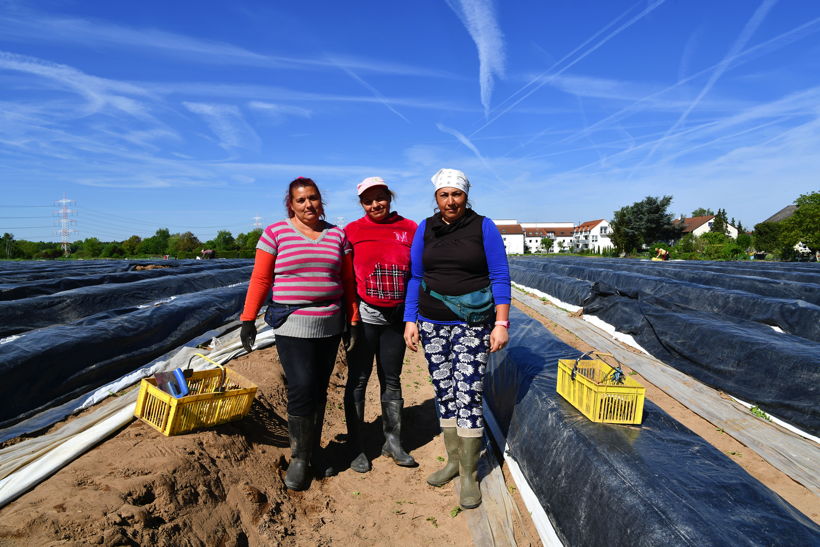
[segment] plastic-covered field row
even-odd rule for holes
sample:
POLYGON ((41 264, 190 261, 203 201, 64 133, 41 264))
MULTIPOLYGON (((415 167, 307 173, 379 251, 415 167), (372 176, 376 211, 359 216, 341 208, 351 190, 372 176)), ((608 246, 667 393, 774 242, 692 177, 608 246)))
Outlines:
POLYGON ((652 403, 647 401, 641 428, 592 423, 556 393, 557 359, 578 357, 579 352, 557 340, 541 324, 513 308, 509 348, 491 356, 485 381, 485 400, 506 436, 510 456, 515 459, 565 545, 817 545, 820 540, 820 528, 725 456, 652 403))
POLYGON ((243 304, 248 285, 244 283, 237 286, 214 288, 181 295, 173 300, 155 306, 121 309, 92 315, 72 324, 52 326, 31 331, 0 346, 0 377, 8 388, 0 401, 0 426, 15 422, 41 410, 61 403, 122 376, 204 332, 237 318, 243 304))
MULTIPOLYGON (((717 307, 710 311, 709 295, 703 292, 701 302, 680 303, 634 287, 630 290, 615 289, 604 282, 594 282, 526 267, 514 262, 511 266, 511 277, 516 283, 537 289, 568 303, 583 306, 585 314, 596 315, 622 333, 632 335, 641 346, 658 359, 705 384, 757 405, 765 411, 815 436, 820 432, 820 409, 816 404, 820 382, 820 343, 785 332, 778 332, 766 324, 748 318, 734 317, 717 307)), ((712 300, 717 301, 721 292, 713 289, 712 300)), ((769 317, 777 317, 778 311, 772 311, 769 317)))

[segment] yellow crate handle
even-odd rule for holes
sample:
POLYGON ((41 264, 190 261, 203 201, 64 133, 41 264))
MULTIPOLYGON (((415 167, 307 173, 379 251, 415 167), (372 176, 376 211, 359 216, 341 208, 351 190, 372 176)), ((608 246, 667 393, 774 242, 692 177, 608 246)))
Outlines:
POLYGON ((218 385, 213 392, 225 392, 225 385, 227 378, 225 367, 221 364, 215 361, 200 353, 195 353, 189 360, 188 365, 188 369, 190 369, 193 358, 197 356, 213 364, 220 369, 220 380, 218 385))
POLYGON ((595 350, 591 350, 584 353, 576 359, 570 376, 572 381, 574 381, 576 377, 579 362, 589 356, 592 355, 600 357, 605 356, 611 357, 616 362, 616 366, 613 369, 612 378, 613 382, 620 384, 623 383, 624 374, 621 368, 621 364, 614 355, 610 353, 606 353, 595 350))

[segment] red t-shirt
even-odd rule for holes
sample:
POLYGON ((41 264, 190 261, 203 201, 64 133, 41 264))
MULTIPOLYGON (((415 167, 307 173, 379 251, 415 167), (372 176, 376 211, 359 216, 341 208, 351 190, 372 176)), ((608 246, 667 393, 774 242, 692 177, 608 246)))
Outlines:
POLYGON ((393 212, 383 222, 377 223, 370 219, 367 215, 345 226, 344 230, 353 249, 353 264, 358 296, 369 305, 385 307, 395 307, 404 301, 407 283, 410 276, 410 247, 418 224, 393 212))

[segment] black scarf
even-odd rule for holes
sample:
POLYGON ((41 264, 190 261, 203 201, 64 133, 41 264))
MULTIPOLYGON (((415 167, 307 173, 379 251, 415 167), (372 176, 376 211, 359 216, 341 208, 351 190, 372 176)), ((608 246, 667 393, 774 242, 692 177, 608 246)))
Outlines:
POLYGON ((476 220, 479 216, 471 209, 466 209, 464 214, 455 221, 449 224, 443 221, 441 212, 436 213, 431 219, 430 226, 435 238, 441 237, 456 230, 468 225, 476 220))

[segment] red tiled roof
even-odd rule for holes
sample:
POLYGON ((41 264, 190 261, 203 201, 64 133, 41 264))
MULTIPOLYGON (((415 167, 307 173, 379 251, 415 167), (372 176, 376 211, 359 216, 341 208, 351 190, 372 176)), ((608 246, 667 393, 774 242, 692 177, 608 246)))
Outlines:
POLYGON ((677 224, 683 223, 683 233, 690 233, 715 218, 715 215, 706 215, 702 216, 680 219, 675 219, 672 223, 677 224))
POLYGON ((574 231, 579 232, 588 231, 592 229, 605 219, 594 220, 585 222, 575 227, 574 231))
POLYGON ((518 224, 513 224, 509 225, 497 225, 499 232, 504 235, 522 234, 524 233, 522 227, 518 224))
POLYGON ((523 229, 525 237, 548 237, 549 234, 553 234, 556 237, 572 237, 572 228, 564 227, 530 227, 523 229))

